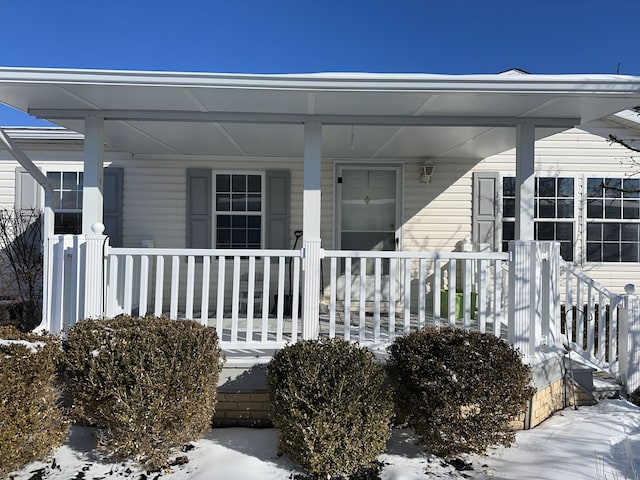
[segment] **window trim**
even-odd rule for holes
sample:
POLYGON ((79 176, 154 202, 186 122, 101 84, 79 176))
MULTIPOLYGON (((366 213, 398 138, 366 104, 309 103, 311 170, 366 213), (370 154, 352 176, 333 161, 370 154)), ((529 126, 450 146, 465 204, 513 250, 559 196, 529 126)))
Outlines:
MULTIPOLYGON (((212 248, 217 248, 217 223, 218 211, 216 207, 217 186, 216 181, 216 175, 242 175, 246 176, 253 175, 259 175, 261 180, 261 185, 260 200, 261 204, 260 215, 261 220, 260 243, 259 249, 264 249, 266 242, 266 222, 267 218, 266 205, 266 170, 234 170, 212 169, 211 174, 211 189, 212 193, 211 198, 211 207, 212 217, 211 221, 212 235, 211 240, 212 248)), ((235 214, 231 211, 229 211, 230 216, 235 214)), ((247 210, 243 214, 247 215, 247 210)), ((243 213, 235 213, 239 215, 243 213)), ((229 249, 235 249, 233 247, 229 249)))

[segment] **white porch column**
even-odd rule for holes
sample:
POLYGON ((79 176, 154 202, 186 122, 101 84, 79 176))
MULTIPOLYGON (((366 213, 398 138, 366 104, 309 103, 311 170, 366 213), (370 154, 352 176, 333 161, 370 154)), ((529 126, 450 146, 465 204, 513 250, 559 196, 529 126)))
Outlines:
POLYGON ((515 240, 534 240, 534 207, 535 203, 534 199, 535 189, 535 158, 534 154, 535 136, 535 125, 528 123, 521 123, 516 126, 516 172, 515 213, 516 217, 515 222, 515 240))
POLYGON ((104 118, 93 114, 86 116, 85 121, 84 162, 82 223, 82 234, 89 234, 93 233, 91 227, 96 223, 103 223, 103 168, 104 146, 104 118))
POLYGON ((303 288, 302 335, 303 339, 316 339, 319 335, 320 270, 321 254, 320 220, 321 216, 321 153, 322 125, 314 120, 304 124, 304 181, 303 204, 303 240, 304 256, 302 264, 303 272, 303 288))

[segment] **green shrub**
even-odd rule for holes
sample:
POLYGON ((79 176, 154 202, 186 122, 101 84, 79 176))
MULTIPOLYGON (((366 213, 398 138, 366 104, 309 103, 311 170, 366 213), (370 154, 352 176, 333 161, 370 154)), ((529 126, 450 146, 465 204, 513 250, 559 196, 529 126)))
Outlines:
POLYGON ((523 365, 518 351, 493 335, 459 329, 431 327, 397 338, 389 348, 388 374, 393 386, 398 416, 414 429, 423 444, 429 447, 434 454, 445 456, 468 452, 483 453, 490 446, 500 444, 507 446, 513 442, 515 436, 510 424, 524 409, 535 390, 530 386, 531 375, 529 367, 523 365))
POLYGON ((61 396, 62 388, 60 370, 61 348, 59 338, 54 336, 19 332, 15 327, 0 327, 0 375, 0 478, 5 477, 8 473, 50 453, 65 441, 68 429, 61 406, 61 396))
POLYGON ((222 366, 222 358, 217 336, 213 329, 202 326, 192 321, 176 321, 165 318, 120 316, 113 319, 81 321, 72 327, 64 344, 68 385, 73 401, 73 412, 78 420, 101 427, 98 434, 98 447, 118 457, 133 458, 151 470, 161 468, 174 448, 201 437, 210 427, 215 408, 218 379, 222 366))
POLYGON ((352 473, 371 464, 379 454, 384 452, 389 435, 393 408, 391 392, 387 384, 384 370, 370 351, 363 347, 338 339, 325 339, 317 341, 302 341, 286 347, 276 353, 268 366, 267 377, 274 424, 280 430, 279 445, 281 451, 289 455, 293 461, 312 474, 328 476, 352 473))

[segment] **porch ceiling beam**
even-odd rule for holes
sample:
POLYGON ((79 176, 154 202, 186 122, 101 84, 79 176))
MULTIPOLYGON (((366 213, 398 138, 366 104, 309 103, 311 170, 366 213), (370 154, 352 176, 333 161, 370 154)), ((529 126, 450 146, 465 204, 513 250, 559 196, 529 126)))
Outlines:
POLYGON ((49 120, 72 120, 83 119, 90 115, 100 116, 107 121, 163 121, 274 124, 301 124, 312 121, 327 125, 399 126, 492 127, 512 127, 524 122, 540 127, 551 128, 569 128, 580 124, 580 118, 576 117, 555 118, 551 117, 475 116, 371 115, 335 115, 246 112, 212 112, 161 110, 128 110, 124 109, 112 110, 56 109, 29 109, 29 115, 49 120))

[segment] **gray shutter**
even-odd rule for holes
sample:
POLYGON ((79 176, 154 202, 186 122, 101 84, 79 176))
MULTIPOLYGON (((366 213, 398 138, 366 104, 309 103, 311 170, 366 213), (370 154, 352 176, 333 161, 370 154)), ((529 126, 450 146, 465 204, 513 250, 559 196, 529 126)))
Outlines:
POLYGON ((211 239, 212 233, 212 204, 211 200, 212 182, 212 173, 210 169, 197 169, 187 169, 187 180, 186 184, 187 194, 187 227, 186 238, 187 248, 211 248, 212 243, 211 239))
POLYGON ((498 223, 498 214, 499 208, 498 201, 499 175, 494 172, 476 172, 473 176, 473 217, 472 230, 474 247, 477 248, 484 244, 489 246, 492 251, 501 250, 497 236, 500 229, 498 223))
POLYGON ((123 169, 119 167, 108 167, 104 169, 103 188, 103 222, 105 226, 105 234, 109 236, 109 241, 111 246, 118 247, 122 247, 122 208, 123 186, 123 169))
POLYGON ((290 172, 287 170, 272 170, 266 172, 266 215, 265 236, 267 249, 287 249, 291 248, 290 235, 290 172))
POLYGON ((41 210, 43 206, 41 191, 41 187, 24 168, 20 167, 16 169, 15 194, 15 207, 18 209, 32 209, 41 210))

